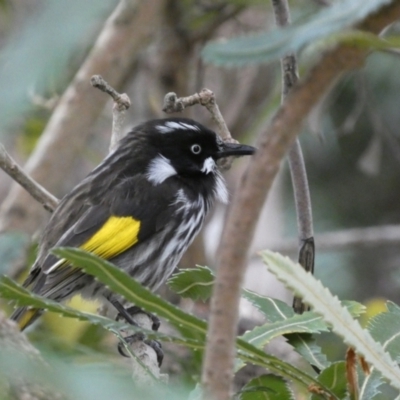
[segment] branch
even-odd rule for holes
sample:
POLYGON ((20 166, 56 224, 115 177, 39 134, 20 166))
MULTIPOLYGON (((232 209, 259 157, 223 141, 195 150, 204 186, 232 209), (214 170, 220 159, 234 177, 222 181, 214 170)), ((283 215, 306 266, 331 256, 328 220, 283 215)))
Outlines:
MULTIPOLYGON (((214 294, 212 298, 206 350, 203 368, 202 381, 207 398, 222 400, 229 398, 233 373, 237 322, 240 292, 246 268, 247 256, 261 209, 284 156, 293 143, 306 117, 326 92, 343 72, 361 67, 368 53, 367 49, 353 48, 348 45, 340 45, 334 49, 328 51, 310 71, 307 77, 292 90, 271 121, 263 135, 258 140, 257 151, 242 178, 240 184, 240 190, 233 200, 222 238, 214 294)), ((359 28, 376 33, 380 32, 384 27, 400 18, 400 1, 396 1, 368 17, 359 28)))
MULTIPOLYGON (((309 188, 306 170, 300 142, 297 138, 289 151, 289 163, 294 195, 297 219, 298 235, 300 246, 298 260, 300 265, 307 271, 314 271, 315 250, 313 232, 312 208, 309 188)), ((296 55, 290 54, 281 59, 281 69, 283 81, 282 88, 282 103, 288 94, 298 82, 298 73, 296 55)), ((282 27, 290 25, 290 15, 289 6, 287 0, 272 0, 273 9, 277 26, 282 27)), ((309 308, 303 304, 301 298, 295 296, 293 302, 293 308, 295 312, 301 314, 309 308)))
POLYGON ((112 152, 116 147, 118 142, 124 135, 123 131, 123 127, 125 119, 125 115, 126 111, 130 107, 131 103, 130 99, 126 93, 120 94, 99 75, 94 75, 91 79, 91 84, 95 87, 104 92, 110 95, 114 101, 113 110, 113 119, 111 141, 110 140, 109 152, 112 152))
POLYGON ((58 199, 50 193, 35 181, 27 175, 24 172, 21 168, 15 161, 7 152, 3 145, 0 143, 0 168, 4 170, 9 176, 17 182, 36 200, 48 211, 51 212, 55 209, 58 203, 58 199))
MULTIPOLYGON (((316 235, 319 251, 325 251, 364 250, 362 249, 386 246, 398 246, 400 243, 400 225, 386 225, 382 226, 361 228, 355 228, 337 231, 321 233, 316 235)), ((298 247, 298 241, 294 238, 289 238, 267 244, 267 248, 285 254, 297 252, 298 247)))
MULTIPOLYGON (((138 2, 134 0, 122 0, 108 19, 88 56, 60 100, 24 170, 35 180, 41 184, 45 183, 47 188, 53 193, 59 193, 63 190, 64 180, 62 176, 69 172, 76 163, 77 156, 85 144, 92 131, 92 127, 106 104, 107 98, 100 93, 93 93, 92 88, 88 82, 94 74, 102 74, 112 86, 119 88, 132 72, 132 66, 137 59, 138 52, 147 45, 149 39, 155 34, 154 25, 157 21, 164 1, 152 0, 138 2), (59 155, 62 148, 62 156, 59 155)), ((20 230, 29 234, 34 232, 40 224, 44 216, 40 208, 32 204, 30 197, 18 185, 13 185, 9 194, 4 202, 0 216, 0 230, 20 230)))
MULTIPOLYGON (((187 107, 199 104, 205 107, 210 113, 218 128, 218 133, 223 141, 231 143, 238 143, 238 140, 233 139, 225 121, 220 111, 213 92, 207 88, 203 88, 201 91, 190 96, 177 98, 176 93, 171 92, 164 96, 164 102, 162 110, 166 113, 182 112, 187 107)), ((221 168, 226 170, 230 168, 234 157, 228 157, 228 158, 221 160, 218 164, 221 168)))

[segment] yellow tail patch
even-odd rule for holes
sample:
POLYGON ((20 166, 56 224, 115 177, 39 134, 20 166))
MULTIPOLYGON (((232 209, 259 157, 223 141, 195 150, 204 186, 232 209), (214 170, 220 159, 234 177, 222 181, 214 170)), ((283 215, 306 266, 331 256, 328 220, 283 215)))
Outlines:
POLYGON ((24 311, 23 311, 22 315, 18 318, 17 323, 19 327, 19 328, 22 332, 35 318, 40 312, 40 310, 38 309, 28 309, 24 311))
POLYGON ((128 249, 138 242, 138 235, 140 230, 141 222, 131 217, 123 217, 111 216, 95 234, 80 247, 82 249, 93 253, 103 258, 108 259, 115 257, 128 249))

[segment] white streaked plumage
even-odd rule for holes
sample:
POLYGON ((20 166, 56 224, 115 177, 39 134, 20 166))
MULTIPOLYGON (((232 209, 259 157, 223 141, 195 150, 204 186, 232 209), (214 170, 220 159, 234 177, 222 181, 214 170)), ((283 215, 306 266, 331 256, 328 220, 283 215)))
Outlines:
POLYGON ((150 162, 146 175, 146 176, 149 181, 155 185, 161 184, 163 182, 167 179, 172 176, 177 175, 177 171, 175 169, 171 164, 170 160, 165 157, 160 154, 150 162))

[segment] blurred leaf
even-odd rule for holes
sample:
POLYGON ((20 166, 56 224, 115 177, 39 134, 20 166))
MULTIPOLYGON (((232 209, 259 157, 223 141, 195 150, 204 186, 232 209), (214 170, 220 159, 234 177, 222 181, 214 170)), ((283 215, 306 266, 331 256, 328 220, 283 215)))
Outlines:
POLYGON ((321 347, 316 344, 314 337, 310 334, 304 334, 295 333, 291 334, 285 335, 290 345, 293 346, 294 350, 304 358, 308 362, 320 370, 327 368, 330 364, 326 357, 326 355, 322 353, 321 347))
POLYGON ((239 400, 294 400, 294 395, 291 389, 286 381, 280 377, 273 375, 270 374, 266 375, 262 375, 254 378, 244 386, 240 392, 239 400))
POLYGON ((8 232, 0 234, 0 275, 6 273, 13 264, 24 256, 25 253, 30 242, 29 236, 19 232, 8 232))
POLYGON ((37 94, 41 95, 45 92, 49 77, 61 77, 68 67, 68 63, 75 48, 81 45, 83 37, 91 31, 97 22, 104 20, 111 10, 116 4, 116 0, 106 0, 102 1, 92 0, 81 1, 77 0, 43 2, 40 7, 30 18, 8 42, 2 49, 0 56, 0 85, 2 89, 2 95, 0 99, 0 132, 4 132, 11 122, 32 107, 27 95, 29 89, 34 88, 37 94))
POLYGON ((214 282, 214 276, 212 271, 208 267, 196 266, 196 268, 188 269, 182 269, 170 278, 167 283, 171 290, 185 298, 190 298, 194 300, 201 300, 205 301, 212 296, 211 295, 214 282))
MULTIPOLYGON (((296 52, 308 45, 348 28, 359 22, 384 5, 389 4, 390 0, 342 0, 336 2, 329 7, 325 7, 306 21, 299 24, 295 23, 285 28, 276 29, 271 32, 231 39, 227 41, 211 42, 203 49, 202 55, 205 61, 219 65, 243 65, 250 63, 270 62, 279 59, 289 53, 296 52)), ((338 35, 337 40, 348 40, 355 44, 362 45, 374 44, 374 46, 381 45, 381 40, 371 38, 368 34, 362 35, 357 34, 351 38, 344 36, 340 39, 338 35)))
MULTIPOLYGON (((346 366, 345 361, 341 361, 332 364, 327 368, 321 372, 321 373, 318 377, 318 382, 319 382, 327 387, 340 399, 344 399, 346 395, 347 391, 346 366)), ((313 394, 311 397, 312 400, 320 399, 320 397, 313 394)))

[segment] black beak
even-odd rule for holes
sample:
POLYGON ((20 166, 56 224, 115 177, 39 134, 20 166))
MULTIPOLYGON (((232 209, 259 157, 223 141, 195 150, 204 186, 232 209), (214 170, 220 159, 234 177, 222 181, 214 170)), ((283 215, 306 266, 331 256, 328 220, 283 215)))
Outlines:
POLYGON ((224 142, 221 146, 220 149, 214 158, 218 159, 230 156, 236 156, 253 155, 256 150, 254 147, 237 143, 228 143, 224 142))

